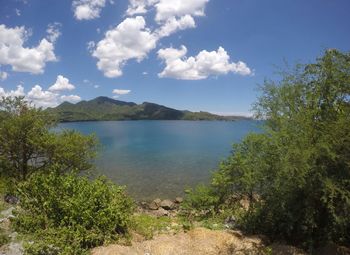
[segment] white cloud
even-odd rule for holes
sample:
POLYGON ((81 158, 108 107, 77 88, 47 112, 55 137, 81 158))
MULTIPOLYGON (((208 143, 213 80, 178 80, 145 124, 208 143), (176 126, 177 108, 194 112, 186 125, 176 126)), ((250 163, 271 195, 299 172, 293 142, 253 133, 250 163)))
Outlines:
POLYGON ((145 71, 141 73, 144 75, 148 75, 148 72, 145 71))
POLYGON ((49 23, 47 30, 46 31, 48 35, 47 36, 48 40, 53 43, 56 42, 56 41, 61 34, 60 29, 62 25, 59 22, 49 23))
POLYGON ((131 16, 137 14, 143 14, 147 12, 150 7, 154 7, 156 10, 156 14, 155 18, 157 22, 167 21, 169 19, 175 17, 182 17, 186 15, 197 16, 204 16, 205 5, 210 1, 208 0, 129 0, 128 8, 125 14, 131 16))
POLYGON ((15 11, 17 16, 21 16, 21 14, 20 10, 16 8, 15 11))
POLYGON ((49 89, 49 91, 56 91, 71 90, 75 89, 75 86, 69 83, 69 79, 61 75, 58 75, 56 80, 55 84, 52 85, 49 89))
POLYGON ((12 90, 8 92, 6 92, 1 86, 0 89, 0 97, 10 97, 23 96, 25 95, 23 86, 19 85, 18 85, 16 90, 12 90))
POLYGON ((99 85, 94 85, 95 90, 96 89, 100 87, 99 85))
POLYGON ((50 107, 54 107, 61 103, 65 101, 68 101, 73 103, 77 102, 81 100, 81 97, 77 95, 61 95, 58 93, 47 90, 47 91, 43 90, 43 89, 40 85, 36 85, 33 87, 31 89, 28 93, 25 93, 24 89, 22 85, 18 85, 16 90, 11 90, 7 92, 1 87, 0 88, 0 97, 5 96, 3 97, 7 97, 24 96, 26 100, 27 100, 37 107, 41 107, 45 108, 50 107))
POLYGON ((62 97, 61 95, 61 100, 63 101, 72 102, 70 103, 75 103, 81 101, 81 97, 77 95, 63 95, 62 97))
POLYGON ((97 66, 99 70, 103 71, 106 77, 117 77, 122 75, 122 69, 126 62, 131 59, 135 59, 139 62, 143 60, 151 50, 156 47, 157 38, 150 30, 146 28, 146 23, 144 18, 140 16, 132 18, 127 18, 116 27, 106 32, 103 40, 99 41, 92 55, 98 59, 97 66))
POLYGON ((28 93, 26 97, 29 101, 33 103, 36 107, 44 107, 42 108, 52 107, 57 105, 60 103, 58 94, 48 91, 44 91, 41 86, 37 85, 35 85, 28 93))
POLYGON ((129 3, 128 8, 126 12, 126 15, 131 16, 138 14, 143 14, 147 13, 147 7, 148 7, 158 2, 158 0, 129 0, 129 3))
POLYGON ((156 16, 155 18, 158 22, 167 20, 168 19, 174 17, 181 17, 186 15, 197 16, 204 16, 205 14, 204 12, 206 3, 210 1, 208 0, 160 0, 155 4, 156 10, 156 16))
POLYGON ((4 71, 0 71, 0 80, 3 81, 7 79, 8 77, 8 73, 4 71))
POLYGON ((159 38, 170 35, 178 30, 183 30, 189 28, 194 28, 196 25, 193 16, 204 16, 204 11, 206 3, 210 0, 129 0, 129 5, 125 15, 131 16, 137 14, 143 14, 147 12, 150 6, 154 7, 156 11, 155 19, 160 26, 156 31, 159 38))
POLYGON ((13 71, 23 72, 27 72, 35 74, 43 73, 47 62, 57 61, 56 57, 54 53, 54 44, 46 39, 45 38, 41 40, 38 46, 31 48, 27 48, 23 46, 24 43, 29 35, 29 32, 23 27, 7 28, 3 23, 0 27, 0 65, 10 65, 13 71))
POLYGON ((188 15, 186 15, 180 18, 172 17, 167 20, 156 32, 157 33, 159 37, 163 37, 168 36, 178 30, 184 30, 188 28, 194 28, 196 25, 194 20, 192 16, 188 15))
POLYGON ((111 92, 114 94, 119 95, 125 95, 130 93, 131 91, 132 90, 119 89, 115 89, 111 92))
POLYGON ((106 2, 105 0, 74 0, 72 4, 72 6, 74 11, 74 15, 77 20, 89 20, 93 19, 98 18, 103 7, 105 6, 106 2))
POLYGON ((158 57, 165 61, 166 67, 162 72, 157 75, 160 77, 165 77, 186 80, 196 80, 205 79, 212 75, 216 76, 226 74, 230 72, 236 73, 242 75, 249 75, 253 73, 248 66, 243 62, 239 61, 236 63, 230 62, 230 58, 224 48, 219 47, 217 51, 213 51, 209 52, 205 50, 201 51, 197 56, 186 58, 187 50, 186 46, 182 46, 181 49, 168 48, 158 50, 158 57))

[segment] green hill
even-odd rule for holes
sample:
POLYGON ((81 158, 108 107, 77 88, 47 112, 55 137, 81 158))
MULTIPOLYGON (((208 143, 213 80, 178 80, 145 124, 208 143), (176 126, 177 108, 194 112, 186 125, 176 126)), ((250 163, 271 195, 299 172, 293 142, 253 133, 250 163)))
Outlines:
POLYGON ((89 101, 82 101, 75 104, 65 102, 54 108, 48 108, 47 111, 57 116, 58 120, 61 122, 84 121, 120 120, 233 120, 243 118, 238 116, 221 116, 205 112, 194 112, 177 110, 165 106, 147 102, 141 104, 137 104, 132 102, 127 102, 116 100, 106 97, 98 97, 89 101))

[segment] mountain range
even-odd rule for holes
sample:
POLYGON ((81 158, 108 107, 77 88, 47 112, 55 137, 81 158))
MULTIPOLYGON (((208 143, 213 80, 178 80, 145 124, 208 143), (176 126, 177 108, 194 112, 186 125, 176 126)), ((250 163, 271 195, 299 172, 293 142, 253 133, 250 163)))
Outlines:
POLYGON ((227 120, 248 119, 247 117, 237 116, 221 116, 202 111, 198 112, 184 111, 174 109, 161 105, 153 103, 145 102, 141 104, 137 104, 132 102, 125 102, 102 96, 88 101, 81 101, 75 104, 67 102, 63 102, 63 103, 54 108, 48 108, 46 111, 56 116, 60 122, 87 121, 127 120, 227 120))

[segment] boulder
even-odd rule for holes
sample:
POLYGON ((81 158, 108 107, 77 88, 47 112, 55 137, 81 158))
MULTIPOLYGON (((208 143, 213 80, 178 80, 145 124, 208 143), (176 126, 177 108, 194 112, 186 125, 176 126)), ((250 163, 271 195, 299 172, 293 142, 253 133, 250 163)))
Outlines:
POLYGON ((160 199, 156 199, 152 201, 148 206, 149 209, 152 210, 158 210, 162 201, 160 199))
POLYGON ((175 205, 174 204, 171 200, 167 199, 165 200, 164 200, 160 203, 160 207, 161 207, 166 210, 171 210, 173 209, 175 205))
POLYGON ((162 208, 160 208, 157 210, 151 211, 153 212, 151 213, 157 217, 168 216, 169 214, 170 213, 166 210, 162 208))
POLYGON ((182 203, 183 202, 183 198, 181 197, 176 197, 174 202, 180 204, 178 203, 182 203))

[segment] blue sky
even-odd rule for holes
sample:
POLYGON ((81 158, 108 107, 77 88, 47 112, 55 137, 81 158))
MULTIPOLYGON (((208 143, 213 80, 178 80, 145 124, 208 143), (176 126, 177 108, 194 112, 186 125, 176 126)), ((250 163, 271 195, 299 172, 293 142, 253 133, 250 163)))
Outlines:
POLYGON ((224 114, 247 114, 258 94, 257 85, 262 84, 265 78, 276 78, 275 72, 287 62, 292 65, 298 62, 307 63, 313 61, 327 48, 336 48, 343 51, 350 51, 350 2, 346 0, 264 0, 86 0, 0 0, 0 95, 15 95, 22 94, 39 106, 53 106, 65 100, 73 101, 88 100, 101 95, 139 103, 146 101, 153 102, 179 109, 201 110, 224 114))

